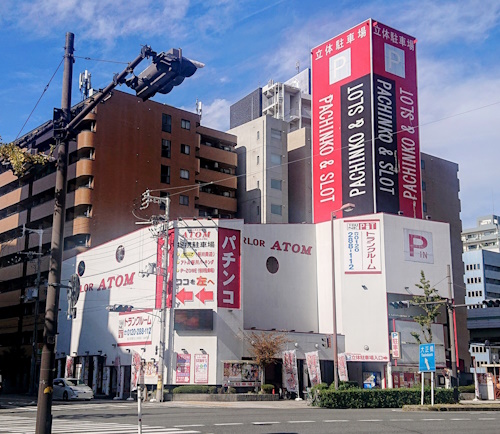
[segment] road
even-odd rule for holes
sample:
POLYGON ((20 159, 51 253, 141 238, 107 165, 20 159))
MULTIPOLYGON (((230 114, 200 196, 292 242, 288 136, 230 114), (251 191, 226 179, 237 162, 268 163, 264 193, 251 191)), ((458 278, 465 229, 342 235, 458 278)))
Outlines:
MULTIPOLYGON (((475 411, 471 412, 406 412, 389 409, 331 410, 307 407, 304 402, 282 401, 271 403, 143 403, 143 433, 159 434, 220 433, 224 434, 267 433, 426 433, 454 433, 497 432, 500 425, 500 412, 475 411)), ((95 401, 91 402, 53 403, 53 433, 96 433, 119 434, 137 433, 137 404, 133 402, 95 401)), ((35 427, 36 407, 12 405, 0 410, 0 433, 34 433, 35 427)))

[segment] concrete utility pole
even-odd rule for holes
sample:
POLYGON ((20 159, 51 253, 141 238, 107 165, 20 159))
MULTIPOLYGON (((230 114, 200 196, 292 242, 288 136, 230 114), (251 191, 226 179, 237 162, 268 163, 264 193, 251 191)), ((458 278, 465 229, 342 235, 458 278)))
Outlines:
MULTIPOLYGON (((52 417, 51 413, 56 341, 59 300, 59 287, 61 276, 61 269, 64 246, 64 230, 67 183, 67 167, 69 140, 64 134, 56 139, 57 159, 55 194, 55 199, 51 245, 51 255, 49 264, 48 285, 47 292, 42 355, 41 359, 36 426, 36 434, 42 434, 51 433, 52 423, 52 417)), ((62 94, 61 104, 63 128, 70 122, 72 74, 73 70, 74 34, 67 32, 66 37, 62 94)))
POLYGON ((452 378, 457 378, 457 364, 456 355, 455 338, 454 315, 454 311, 453 307, 454 301, 453 294, 453 290, 451 278, 451 269, 450 265, 447 265, 448 294, 448 299, 447 308, 449 328, 450 340, 450 357, 452 373, 452 378))
MULTIPOLYGON (((163 230, 161 231, 164 235, 164 240, 162 256, 162 268, 159 272, 162 277, 162 296, 161 305, 160 326, 159 359, 158 370, 157 393, 156 400, 163 403, 163 382, 165 367, 164 359, 165 353, 166 328, 167 300, 168 270, 168 231, 169 219, 170 197, 156 197, 150 195, 150 189, 143 193, 140 210, 147 208, 151 202, 165 205, 165 219, 163 230)), ((172 290, 172 296, 170 309, 169 336, 169 355, 173 351, 170 342, 172 319, 172 315, 174 304, 174 294, 172 290)), ((167 384, 170 384, 171 380, 170 375, 172 358, 170 356, 167 371, 167 384)), ((158 235, 158 243, 161 235, 158 235)))

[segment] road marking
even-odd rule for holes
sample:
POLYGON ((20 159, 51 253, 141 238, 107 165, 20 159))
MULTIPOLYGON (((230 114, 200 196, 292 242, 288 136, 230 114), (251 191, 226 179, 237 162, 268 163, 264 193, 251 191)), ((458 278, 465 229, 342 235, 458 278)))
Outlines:
POLYGON ((390 419, 390 421, 394 422, 407 421, 414 421, 414 419, 390 419))
POLYGON ((238 423, 234 422, 236 423, 217 423, 213 425, 215 426, 228 426, 243 425, 243 423, 238 423))
POLYGON ((272 421, 268 422, 252 422, 253 425, 267 425, 274 424, 278 424, 281 422, 275 421, 272 421))
POLYGON ((445 419, 439 418, 426 418, 422 419, 422 421, 442 421, 445 419))
POLYGON ((349 422, 349 420, 324 420, 323 422, 327 423, 342 422, 349 422))
POLYGON ((449 420, 454 421, 460 421, 467 420, 471 420, 471 418, 452 418, 449 420))
POLYGON ((174 428, 181 428, 198 427, 203 427, 206 425, 200 424, 193 424, 189 425, 175 425, 174 428))
POLYGON ((292 424, 295 423, 313 423, 316 421, 308 420, 304 420, 300 421, 300 420, 298 421, 289 421, 287 422, 292 424))
POLYGON ((487 418, 485 417, 483 418, 478 418, 478 420, 496 420, 496 418, 490 417, 487 418))
POLYGON ((377 419, 367 419, 363 420, 358 420, 358 422, 380 422, 383 420, 377 419))

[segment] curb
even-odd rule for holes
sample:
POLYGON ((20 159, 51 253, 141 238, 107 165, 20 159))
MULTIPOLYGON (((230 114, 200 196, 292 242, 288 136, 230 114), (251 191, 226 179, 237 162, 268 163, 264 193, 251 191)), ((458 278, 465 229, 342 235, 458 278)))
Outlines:
POLYGON ((428 405, 406 405, 402 407, 403 411, 452 411, 450 412, 459 411, 500 411, 500 405, 492 404, 473 404, 469 405, 459 404, 452 404, 448 405, 444 404, 439 404, 434 406, 428 405))

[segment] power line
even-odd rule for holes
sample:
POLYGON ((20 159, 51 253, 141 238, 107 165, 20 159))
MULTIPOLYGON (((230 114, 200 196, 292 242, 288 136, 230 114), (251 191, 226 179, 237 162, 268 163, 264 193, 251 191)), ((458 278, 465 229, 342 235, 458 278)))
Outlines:
POLYGON ((64 60, 64 56, 60 62, 52 76, 42 92, 42 93, 39 98, 20 130, 14 141, 18 139, 21 134, 21 133, 37 107, 42 98, 48 89, 53 79, 58 71, 64 60))

